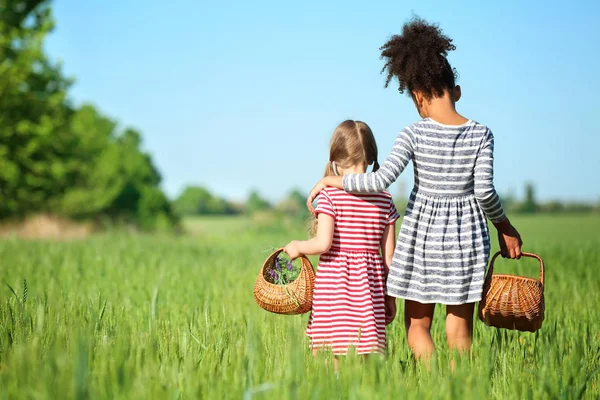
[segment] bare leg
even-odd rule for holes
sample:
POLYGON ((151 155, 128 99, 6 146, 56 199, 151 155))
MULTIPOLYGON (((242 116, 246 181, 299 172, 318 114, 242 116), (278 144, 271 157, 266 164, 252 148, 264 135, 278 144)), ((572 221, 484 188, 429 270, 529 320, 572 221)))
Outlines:
POLYGON ((430 334, 430 330, 435 307, 435 304, 423 304, 415 301, 405 300, 405 324, 407 332, 409 346, 413 352, 415 359, 429 359, 434 350, 434 344, 430 334))
POLYGON ((466 303, 468 304, 456 305, 448 305, 446 314, 446 331, 449 350, 457 350, 461 354, 469 351, 472 343, 473 327, 473 316, 475 303, 466 303))

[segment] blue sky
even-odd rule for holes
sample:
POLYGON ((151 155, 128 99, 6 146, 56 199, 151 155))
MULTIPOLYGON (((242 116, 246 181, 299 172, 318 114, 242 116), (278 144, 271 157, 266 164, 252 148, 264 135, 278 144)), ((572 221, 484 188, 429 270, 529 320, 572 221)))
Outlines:
MULTIPOLYGON (((599 77, 600 1, 505 1, 501 2, 395 1, 384 2, 320 1, 170 1, 139 0, 90 2, 56 0, 53 4, 57 27, 46 43, 51 57, 62 60, 65 72, 77 79, 70 94, 75 103, 92 102, 108 115, 143 132, 145 150, 151 153, 163 176, 163 188, 173 198, 188 184, 202 184, 217 194, 233 199, 244 199, 253 187, 270 200, 280 200, 293 186, 308 191, 321 176, 328 157, 328 141, 337 124, 347 118, 363 120, 371 126, 378 142, 381 162, 385 159, 400 129, 419 119, 410 99, 392 87, 384 90, 379 47, 414 14, 439 23, 458 48, 448 57, 458 73, 464 96, 457 105, 459 113, 490 126, 496 138, 495 184, 499 192, 522 196, 524 182, 535 182, 539 199, 600 201, 600 126, 599 77)), ((412 185, 412 167, 401 176, 406 195, 412 185)), ((396 182, 389 190, 396 194, 402 186, 396 182)))

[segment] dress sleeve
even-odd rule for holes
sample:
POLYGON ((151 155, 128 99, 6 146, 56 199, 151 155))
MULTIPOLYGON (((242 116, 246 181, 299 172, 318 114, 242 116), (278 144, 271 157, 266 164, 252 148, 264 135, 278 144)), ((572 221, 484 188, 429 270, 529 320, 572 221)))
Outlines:
POLYGON ((357 193, 372 193, 381 192, 388 188, 399 176, 413 157, 416 142, 412 126, 406 128, 398 135, 391 153, 378 171, 362 174, 351 174, 343 176, 343 187, 345 191, 357 193))
POLYGON ((504 220, 506 216, 499 197, 495 189, 493 182, 494 138, 492 133, 488 131, 477 156, 474 169, 475 197, 479 205, 484 212, 488 219, 495 223, 504 220))
POLYGON ((315 216, 321 213, 328 215, 335 219, 335 209, 332 202, 330 197, 325 191, 321 191, 317 199, 317 205, 314 211, 315 216))
POLYGON ((387 220, 387 224, 392 224, 396 222, 400 217, 400 216, 396 208, 392 197, 390 195, 390 206, 387 220))

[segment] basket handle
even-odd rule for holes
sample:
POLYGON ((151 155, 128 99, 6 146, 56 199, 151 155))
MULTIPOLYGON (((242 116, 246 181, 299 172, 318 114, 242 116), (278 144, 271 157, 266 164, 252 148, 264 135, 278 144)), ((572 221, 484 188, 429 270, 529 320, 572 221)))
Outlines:
MULTIPOLYGON (((545 284, 545 270, 544 263, 541 257, 536 254, 532 253, 522 252, 522 256, 537 259, 540 263, 540 281, 543 287, 545 284)), ((499 252, 495 253, 490 263, 490 266, 487 273, 486 277, 486 281, 492 277, 493 271, 495 262, 497 257, 501 255, 501 251, 497 251, 499 252)))
MULTIPOLYGON (((274 256, 279 254, 283 252, 284 252, 284 247, 281 247, 277 249, 270 255, 273 256, 274 256)), ((300 254, 298 258, 304 259, 308 260, 308 259, 304 254, 300 254)))
MULTIPOLYGON (((277 256, 281 253, 282 253, 284 249, 285 248, 281 247, 272 252, 272 253, 267 259, 264 263, 262 269, 261 267, 261 272, 268 264, 270 259, 277 256)), ((298 258, 299 258, 306 262, 310 264, 309 260, 304 254, 300 254, 298 258)), ((302 264, 305 265, 304 261, 302 264)))

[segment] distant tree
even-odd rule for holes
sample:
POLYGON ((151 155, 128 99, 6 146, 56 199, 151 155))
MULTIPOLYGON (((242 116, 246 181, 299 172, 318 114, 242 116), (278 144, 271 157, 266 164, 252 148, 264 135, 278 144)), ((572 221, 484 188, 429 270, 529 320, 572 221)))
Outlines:
POLYGON ((535 191, 533 184, 529 183, 525 187, 525 199, 523 203, 520 208, 520 212, 531 213, 538 211, 538 205, 536 200, 535 191))
POLYGON ((568 203, 564 204, 564 211, 567 212, 571 212, 584 213, 591 212, 594 210, 594 206, 592 204, 579 202, 570 202, 572 203, 568 203))
POLYGON ((250 194, 246 203, 246 208, 247 212, 252 213, 250 214, 260 211, 266 210, 272 208, 269 202, 260 196, 257 190, 253 190, 250 194))
POLYGON ((174 213, 171 204, 162 191, 156 186, 143 186, 139 188, 140 194, 135 215, 135 219, 140 227, 144 229, 151 230, 167 231, 171 230, 177 226, 177 218, 174 213))
POLYGON ((551 201, 544 204, 539 207, 540 211, 554 213, 556 213, 565 211, 565 206, 562 202, 558 201, 551 201))
POLYGON ((232 204, 225 200, 212 195, 207 188, 197 186, 190 186, 185 188, 179 197, 174 201, 173 205, 176 213, 183 216, 199 215, 235 214, 237 211, 232 204))
POLYGON ((296 217, 302 218, 306 218, 310 215, 306 207, 306 195, 299 190, 298 189, 294 189, 277 205, 277 209, 282 212, 289 215, 296 217))
POLYGON ((206 206, 211 196, 208 190, 202 187, 197 187, 194 186, 190 187, 186 187, 177 199, 173 201, 173 206, 176 213, 183 216, 196 215, 200 213, 202 209, 206 208, 206 206))

